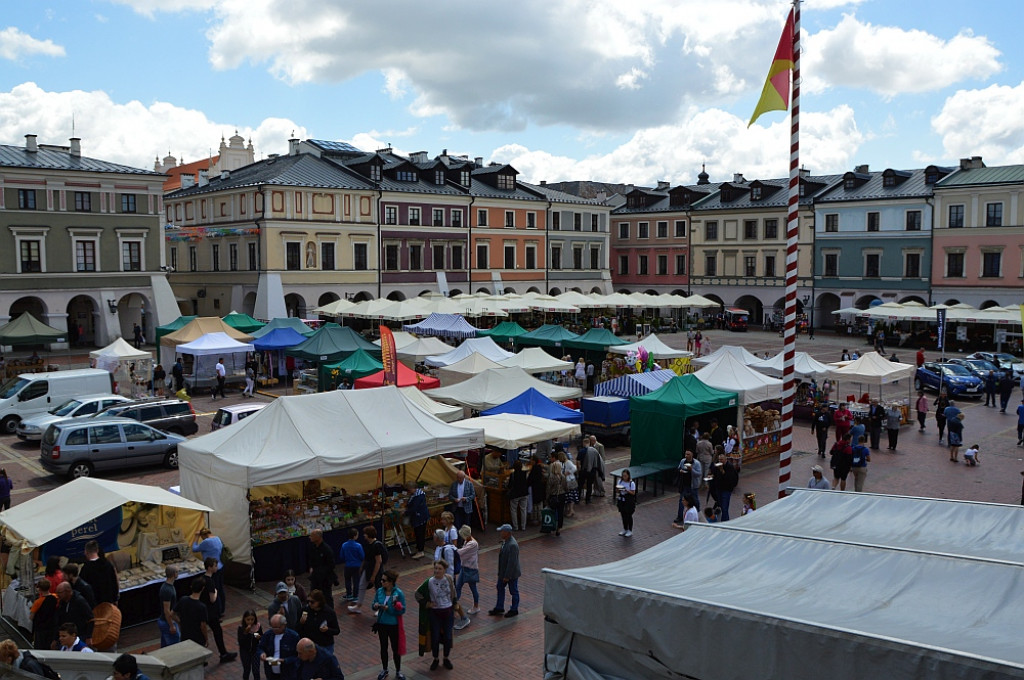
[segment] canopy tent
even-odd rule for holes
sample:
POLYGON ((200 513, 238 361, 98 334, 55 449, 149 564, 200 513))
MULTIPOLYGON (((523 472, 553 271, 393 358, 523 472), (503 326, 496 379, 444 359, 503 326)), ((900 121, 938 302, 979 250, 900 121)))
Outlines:
MULTIPOLYGON (((399 361, 396 365, 397 387, 414 387, 420 390, 432 389, 440 386, 440 380, 434 377, 416 372, 399 361)), ((374 374, 356 379, 354 383, 354 389, 364 389, 384 386, 385 375, 383 370, 374 374)))
POLYGON ((595 294, 591 295, 595 302, 599 304, 601 308, 625 308, 636 307, 637 303, 625 294, 619 293, 614 293, 607 295, 601 295, 595 294))
POLYGON ((664 359, 691 357, 692 353, 687 351, 672 348, 663 342, 656 334, 652 333, 637 342, 610 347, 608 351, 618 354, 626 354, 638 352, 640 347, 644 347, 647 351, 655 360, 664 359))
POLYGON ((382 370, 383 366, 382 362, 360 348, 339 362, 328 364, 320 364, 318 372, 318 381, 319 391, 327 391, 336 388, 345 378, 353 380, 367 376, 382 370))
POLYGON ((629 342, 616 336, 610 330, 603 328, 592 328, 575 338, 567 340, 563 343, 565 347, 569 347, 582 350, 603 352, 612 346, 619 346, 627 344, 629 342))
POLYGON ((502 295, 496 295, 488 296, 483 298, 484 303, 492 307, 496 307, 508 313, 527 313, 531 311, 528 301, 517 295, 507 294, 502 295))
MULTIPOLYGON (((380 317, 380 312, 385 309, 394 305, 396 301, 385 298, 379 298, 375 299, 365 300, 338 312, 338 316, 376 319, 380 317)), ((422 308, 417 306, 416 311, 421 315, 413 318, 423 318, 422 308)))
POLYGON ((505 301, 495 300, 490 299, 491 296, 485 296, 461 301, 457 312, 467 317, 508 317, 508 312, 504 309, 509 304, 505 301))
POLYGON ((781 399, 784 385, 783 381, 765 375, 743 364, 731 354, 723 354, 718 360, 691 374, 705 384, 721 390, 738 392, 741 404, 751 404, 772 399, 781 399))
POLYGON ((57 342, 65 342, 67 338, 67 332, 51 327, 35 318, 32 314, 26 311, 0 328, 0 346, 21 346, 47 344, 57 342))
POLYGON ((296 317, 282 317, 270 320, 264 327, 256 331, 251 334, 254 339, 260 338, 274 330, 280 328, 290 328, 306 337, 313 335, 315 330, 296 317))
POLYGON ((396 321, 419 320, 430 315, 419 302, 414 300, 394 301, 388 300, 389 304, 370 311, 361 312, 359 308, 363 303, 346 311, 341 312, 341 316, 358 316, 363 318, 396 321))
POLYGON ((444 354, 428 356, 425 360, 426 365, 438 367, 448 366, 464 359, 474 353, 478 353, 496 362, 513 357, 513 354, 504 350, 495 343, 493 339, 486 337, 469 339, 463 342, 459 347, 452 349, 444 354))
MULTIPOLYGON (((677 460, 683 457, 684 428, 687 422, 697 416, 727 410, 735 411, 739 403, 738 393, 707 386, 692 375, 674 376, 660 388, 647 394, 630 397, 631 466, 659 460, 677 460)), ((735 413, 730 413, 722 422, 736 422, 735 413)))
POLYGON ((677 375, 671 370, 667 368, 648 372, 629 374, 595 384, 595 396, 610 396, 627 397, 643 395, 658 389, 677 375))
POLYGON ((211 507, 187 499, 158 487, 87 477, 76 479, 14 506, 0 513, 0 522, 5 540, 24 549, 36 548, 95 519, 107 512, 130 502, 167 506, 205 512, 211 511, 211 507))
POLYGON ((532 387, 544 395, 556 401, 561 401, 577 398, 583 394, 579 388, 562 387, 538 380, 519 368, 501 368, 487 370, 457 385, 428 390, 427 396, 440 401, 459 404, 480 411, 502 404, 521 394, 532 387))
POLYGON ((161 346, 161 341, 164 336, 179 330, 198 317, 194 315, 186 315, 180 316, 175 320, 162 326, 158 326, 155 330, 155 343, 158 347, 161 346))
POLYGON ((111 372, 121 394, 130 395, 134 398, 143 398, 150 395, 149 385, 153 367, 153 357, 152 352, 136 349, 122 338, 118 338, 105 347, 90 352, 90 359, 96 367, 111 372))
MULTIPOLYGON (((403 331, 391 331, 395 342, 395 347, 400 350, 420 340, 421 339, 410 333, 403 331)), ((380 337, 372 342, 379 347, 381 343, 380 337)))
POLYGON ((847 316, 861 316, 865 311, 855 307, 848 307, 835 310, 831 313, 834 315, 847 316))
POLYGON ((916 372, 916 366, 891 361, 872 351, 864 354, 857 359, 839 368, 832 368, 829 372, 829 377, 835 380, 849 381, 867 385, 878 386, 892 383, 902 379, 912 379, 916 372))
POLYGON ((531 309, 544 312, 561 313, 577 313, 581 310, 574 305, 564 302, 557 298, 552 296, 539 294, 529 294, 522 296, 531 309))
MULTIPOLYGON (((794 359, 794 372, 797 377, 804 378, 812 378, 821 379, 834 367, 819 362, 805 352, 796 352, 794 359)), ((753 369, 774 377, 782 377, 784 367, 784 350, 771 358, 749 364, 753 369)))
POLYGON ((437 373, 443 385, 451 385, 465 380, 488 369, 501 368, 501 365, 477 352, 473 353, 461 360, 438 369, 437 373))
POLYGON ((579 337, 579 335, 568 330, 561 325, 553 324, 545 324, 540 327, 521 336, 516 339, 517 344, 526 345, 534 345, 552 347, 562 346, 565 341, 575 339, 579 337))
POLYGON ((290 327, 278 327, 267 333, 255 338, 252 343, 256 350, 261 351, 269 351, 286 349, 298 346, 309 338, 290 327))
POLYGON ((762 361, 762 359, 751 353, 742 346, 723 345, 717 350, 708 355, 693 359, 692 362, 696 365, 705 366, 715 362, 723 356, 728 354, 741 363, 748 366, 762 361))
POLYGON ((532 374, 552 372, 572 369, 574 365, 571 361, 564 361, 552 356, 539 347, 530 347, 522 350, 511 357, 497 362, 503 367, 518 367, 532 374))
POLYGON ((531 388, 514 398, 504 403, 481 412, 482 417, 505 413, 531 415, 546 419, 565 423, 578 424, 582 423, 584 419, 582 412, 572 409, 552 400, 535 389, 531 388))
POLYGON ((685 306, 689 308, 715 308, 722 307, 722 304, 698 294, 685 297, 685 306))
POLYGON ((580 426, 530 415, 506 413, 464 419, 450 423, 455 427, 471 429, 483 429, 486 445, 504 449, 516 449, 535 443, 580 434, 580 426))
POLYGON ((212 332, 201 336, 193 341, 177 345, 177 351, 182 354, 190 354, 194 356, 204 356, 250 352, 254 351, 254 346, 249 343, 240 342, 230 337, 224 332, 212 332))
POLYGON ((1019 546, 1021 508, 929 499, 904 499, 860 522, 860 509, 889 502, 863 494, 822 492, 795 494, 728 523, 692 524, 686 532, 618 562, 571 570, 544 570, 545 664, 547 677, 606 678, 791 678, 795 680, 927 677, 931 680, 1021 677, 1024 673, 1024 649, 1019 640, 1019 614, 1024 603, 1019 546), (987 546, 1010 537, 1017 559, 993 560, 984 548, 973 550, 980 538, 987 546), (1008 519, 998 524, 1002 530, 1016 525, 1016 534, 1002 533, 989 542, 982 527, 992 524, 987 515, 1004 509, 1008 519), (701 643, 679 644, 678 621, 688 621, 687 639, 701 643), (836 501, 836 506, 821 508, 806 501, 836 501), (955 548, 955 560, 943 553, 947 546, 955 548), (903 537, 913 537, 913 547, 904 547, 903 537), (815 587, 807 588, 807 575, 814 575, 815 587), (744 653, 735 653, 738 640, 744 653))
POLYGON ((331 316, 338 317, 345 310, 355 306, 357 303, 341 298, 322 306, 313 309, 313 313, 324 316, 331 316))
POLYGON ((230 338, 237 341, 246 342, 252 339, 252 336, 237 330, 228 325, 220 317, 196 317, 176 331, 164 335, 160 341, 160 354, 159 359, 162 364, 167 366, 172 365, 179 345, 190 343, 210 333, 224 333, 230 338))
POLYGON ((414 364, 422 362, 429 356, 436 355, 445 354, 454 348, 435 337, 426 337, 424 338, 416 338, 410 343, 398 347, 397 356, 401 359, 414 364))
POLYGON ((380 348, 365 339, 350 328, 329 324, 319 329, 303 343, 284 352, 288 355, 312 361, 325 362, 337 362, 359 349, 372 353, 380 353, 380 348))
POLYGON ((421 409, 443 421, 447 422, 451 422, 462 419, 464 415, 464 411, 463 407, 441 403, 429 398, 420 390, 415 387, 400 387, 399 390, 405 398, 421 409))
POLYGON ((90 352, 90 359, 95 361, 95 366, 113 373, 121 362, 129 362, 145 360, 152 360, 152 352, 135 348, 122 338, 117 338, 107 346, 90 352))
POLYGON ((422 336, 431 336, 461 338, 474 338, 477 334, 477 329, 468 323, 460 314, 442 314, 432 313, 426 319, 415 324, 407 324, 403 326, 403 330, 422 336))
POLYGON ((223 321, 231 327, 244 333, 250 334, 266 325, 264 322, 259 321, 247 314, 232 311, 231 313, 223 317, 223 321))
MULTIPOLYGON (((429 457, 483 446, 483 433, 479 430, 466 430, 445 424, 405 399, 395 386, 380 389, 336 391, 308 395, 280 397, 257 413, 234 425, 181 444, 181 488, 183 496, 213 507, 210 529, 223 540, 237 561, 248 562, 251 556, 248 491, 254 488, 336 477, 363 475, 343 486, 354 489, 375 487, 378 471, 390 469, 429 457)), ((436 458, 434 465, 447 465, 436 458)))
POLYGON ((596 300, 592 296, 574 291, 567 291, 554 297, 558 300, 581 309, 592 309, 602 307, 601 303, 596 300))
POLYGON ((514 321, 504 321, 489 329, 482 329, 478 331, 477 335, 490 337, 497 342, 502 343, 514 342, 519 337, 529 332, 514 321))

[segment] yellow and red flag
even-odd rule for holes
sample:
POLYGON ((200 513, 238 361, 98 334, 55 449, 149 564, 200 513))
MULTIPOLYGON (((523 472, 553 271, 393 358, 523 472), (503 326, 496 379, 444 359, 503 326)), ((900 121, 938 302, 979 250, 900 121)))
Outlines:
POLYGON ((775 110, 787 110, 790 102, 790 72, 794 67, 793 35, 794 31, 794 15, 791 9, 786 22, 760 98, 748 125, 749 128, 763 113, 775 110))
POLYGON ((397 385, 397 350, 394 337, 392 331, 387 327, 382 324, 379 328, 381 343, 381 350, 384 375, 382 385, 397 385))

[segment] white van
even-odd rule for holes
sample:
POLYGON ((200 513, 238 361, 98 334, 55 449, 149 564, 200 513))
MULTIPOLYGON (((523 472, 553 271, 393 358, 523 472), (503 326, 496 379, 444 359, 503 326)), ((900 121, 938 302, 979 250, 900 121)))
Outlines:
POLYGON ((75 370, 24 374, 8 379, 0 388, 0 433, 14 434, 21 419, 33 415, 43 413, 73 397, 92 394, 111 394, 113 390, 113 375, 107 371, 100 369, 81 369, 75 370))

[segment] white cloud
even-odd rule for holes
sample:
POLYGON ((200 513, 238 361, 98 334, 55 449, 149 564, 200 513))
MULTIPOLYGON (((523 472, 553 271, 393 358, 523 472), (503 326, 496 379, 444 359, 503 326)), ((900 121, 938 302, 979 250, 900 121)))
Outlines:
POLYGON ((108 0, 113 3, 127 6, 137 13, 152 19, 157 12, 170 13, 174 12, 208 10, 213 4, 213 0, 173 0, 173 2, 166 2, 162 0, 108 0))
POLYGON ((1024 108, 1024 82, 1015 86, 995 85, 979 90, 960 90, 946 100, 940 112, 931 121, 933 130, 942 137, 942 144, 949 157, 958 158, 981 155, 988 165, 1024 163, 1024 118, 1019 114, 1024 108))
POLYGON ((15 27, 7 27, 0 31, 0 58, 15 61, 27 56, 36 55, 55 57, 65 57, 65 50, 63 46, 55 44, 51 39, 41 40, 34 38, 15 27))
POLYGON ((293 133, 300 138, 308 136, 306 129, 291 120, 283 118, 266 118, 255 127, 209 120, 203 112, 184 108, 165 102, 155 102, 147 106, 138 101, 115 102, 103 91, 47 92, 29 81, 0 94, 0 141, 17 144, 28 133, 37 134, 40 143, 66 144, 71 134, 71 118, 74 113, 76 135, 82 139, 83 155, 142 168, 152 168, 154 157, 162 157, 169 151, 181 161, 189 162, 206 157, 212 148, 214 154, 221 138, 229 136, 236 130, 244 137, 252 139, 258 157, 271 153, 287 153, 287 140, 293 133))
POLYGON ((629 89, 634 90, 641 88, 641 81, 647 79, 647 74, 641 69, 633 66, 629 71, 620 75, 615 81, 615 85, 622 89, 629 89))
POLYGON ((875 91, 889 97, 908 92, 927 92, 941 89, 969 79, 985 79, 1001 70, 1000 53, 987 38, 963 31, 947 41, 924 31, 862 23, 854 15, 845 15, 837 26, 805 37, 801 61, 803 89, 808 92, 820 92, 832 87, 851 87, 875 91))

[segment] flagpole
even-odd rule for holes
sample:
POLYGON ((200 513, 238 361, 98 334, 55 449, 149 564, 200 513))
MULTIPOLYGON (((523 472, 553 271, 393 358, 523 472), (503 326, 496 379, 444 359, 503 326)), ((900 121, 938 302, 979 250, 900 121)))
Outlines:
POLYGON ((784 321, 784 344, 782 422, 778 497, 783 498, 790 483, 793 436, 793 419, 795 386, 794 371, 796 336, 796 304, 798 275, 799 193, 799 125, 800 103, 800 0, 794 0, 792 92, 791 108, 790 173, 789 178, 784 321))

